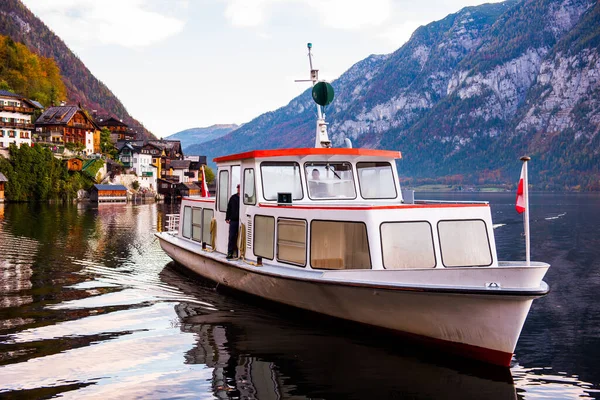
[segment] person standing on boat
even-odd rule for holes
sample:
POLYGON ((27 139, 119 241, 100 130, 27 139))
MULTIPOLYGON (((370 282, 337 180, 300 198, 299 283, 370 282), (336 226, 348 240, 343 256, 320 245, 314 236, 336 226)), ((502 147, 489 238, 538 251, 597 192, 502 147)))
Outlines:
POLYGON ((229 224, 229 231, 228 244, 227 259, 231 259, 237 256, 237 240, 239 225, 239 214, 240 202, 239 198, 240 190, 240 183, 237 186, 237 192, 229 198, 226 214, 226 223, 229 224))

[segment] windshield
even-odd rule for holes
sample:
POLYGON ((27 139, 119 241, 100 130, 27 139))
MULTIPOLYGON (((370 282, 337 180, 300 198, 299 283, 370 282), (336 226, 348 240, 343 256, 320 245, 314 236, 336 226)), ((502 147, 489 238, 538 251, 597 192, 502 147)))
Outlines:
POLYGON ((307 184, 309 197, 312 199, 352 199, 356 198, 356 193, 352 169, 352 165, 348 162, 332 162, 328 163, 320 162, 311 162, 305 164, 305 173, 307 184))
POLYGON ((366 199, 387 199, 396 198, 397 194, 391 165, 387 162, 361 162, 357 164, 357 174, 358 174, 361 196, 366 199))

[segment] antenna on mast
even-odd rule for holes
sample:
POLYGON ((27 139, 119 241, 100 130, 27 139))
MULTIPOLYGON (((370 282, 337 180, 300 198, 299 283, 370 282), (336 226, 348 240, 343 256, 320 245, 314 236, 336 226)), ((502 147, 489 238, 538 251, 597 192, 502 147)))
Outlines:
POLYGON ((312 43, 307 44, 310 69, 310 80, 296 80, 296 82, 312 82, 313 87, 312 94, 313 99, 317 104, 317 121, 315 143, 315 148, 327 148, 331 147, 331 142, 328 137, 327 128, 327 124, 325 121, 325 115, 323 111, 324 106, 330 104, 333 99, 334 95, 333 87, 328 83, 323 81, 319 81, 318 76, 318 70, 313 68, 312 57, 312 43))

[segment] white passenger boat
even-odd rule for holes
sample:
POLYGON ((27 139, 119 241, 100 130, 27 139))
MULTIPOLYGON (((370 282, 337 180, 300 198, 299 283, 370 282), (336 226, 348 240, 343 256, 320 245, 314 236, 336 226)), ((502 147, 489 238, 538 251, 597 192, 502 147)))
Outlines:
MULTIPOLYGON (((413 201, 401 191, 395 161, 402 156, 399 152, 356 148, 331 148, 321 107, 318 108, 315 148, 304 148, 251 151, 217 158, 217 193, 215 198, 190 197, 182 199, 180 215, 171 215, 167 231, 157 233, 161 247, 173 260, 199 275, 231 288, 280 303, 360 323, 388 329, 422 339, 466 357, 508 366, 533 299, 545 295, 549 289, 543 278, 550 265, 540 262, 498 261, 490 208, 487 202, 455 202, 413 201), (234 193, 241 184, 240 207, 239 257, 227 260, 228 228, 225 217, 229 197, 234 193)), ((311 69, 313 87, 326 93, 331 87, 317 86, 318 72, 311 69)), ((323 101, 313 89, 313 97, 323 101)))

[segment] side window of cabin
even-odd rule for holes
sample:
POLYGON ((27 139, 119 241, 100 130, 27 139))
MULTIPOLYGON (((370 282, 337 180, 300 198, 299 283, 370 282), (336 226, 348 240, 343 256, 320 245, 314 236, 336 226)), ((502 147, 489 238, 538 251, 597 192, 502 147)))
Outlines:
POLYGON ((218 194, 219 198, 218 199, 219 211, 226 212, 227 208, 228 198, 228 193, 229 171, 219 171, 219 181, 218 194))
POLYGON ((263 193, 265 200, 277 200, 277 193, 292 193, 293 200, 301 200, 303 197, 302 186, 300 174, 300 167, 298 163, 290 162, 262 162, 261 167, 263 193))
POLYGON ((211 238, 210 225, 214 215, 214 211, 211 209, 204 208, 206 209, 203 209, 203 228, 204 226, 202 237, 202 241, 206 243, 211 243, 211 238))
POLYGON ((312 268, 317 269, 371 269, 371 264, 366 227, 364 223, 358 222, 326 221, 322 221, 312 220, 311 225, 310 258, 312 268))
POLYGON ((396 186, 393 175, 391 163, 387 162, 359 162, 357 165, 357 171, 361 196, 366 199, 392 199, 397 197, 396 186))
POLYGON ((306 222, 303 220, 283 219, 279 218, 277 222, 277 257, 278 261, 289 263, 302 266, 306 266, 306 222))
POLYGON ((254 242, 253 247, 255 256, 260 256, 272 260, 274 257, 274 240, 275 222, 274 217, 266 216, 256 215, 254 221, 254 242))
POLYGON ((192 219, 192 208, 188 206, 187 205, 184 209, 183 221, 182 234, 185 238, 189 238, 191 237, 192 219))
POLYGON ((414 222, 394 222, 384 223, 380 226, 383 261, 383 266, 388 269, 434 268, 436 265, 432 229, 431 225, 425 221, 418 221, 414 222))
POLYGON ((201 243, 202 239, 202 208, 198 208, 194 207, 192 210, 192 239, 201 243))
POLYGON ((243 184, 244 189, 243 200, 244 204, 251 205, 256 205, 255 177, 254 169, 245 169, 244 172, 244 186, 243 184))
POLYGON ((484 220, 446 220, 438 222, 438 230, 442 261, 444 266, 449 267, 488 266, 492 264, 492 258, 488 235, 486 226, 484 220))

